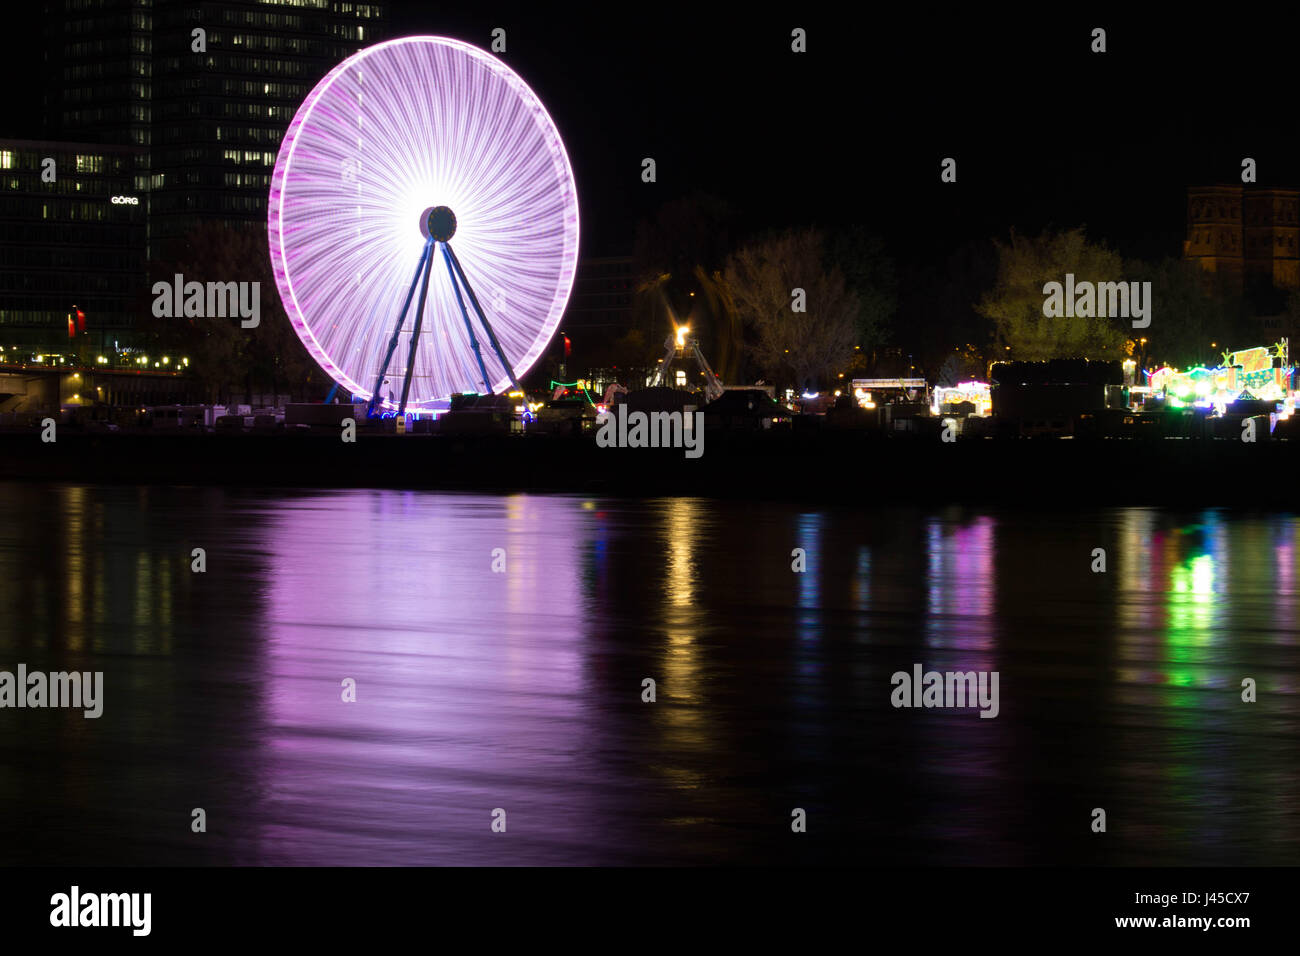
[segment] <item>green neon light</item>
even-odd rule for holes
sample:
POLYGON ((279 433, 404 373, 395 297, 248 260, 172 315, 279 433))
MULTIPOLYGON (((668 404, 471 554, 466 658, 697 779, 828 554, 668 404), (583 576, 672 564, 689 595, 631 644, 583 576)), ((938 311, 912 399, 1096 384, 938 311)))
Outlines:
MULTIPOLYGON (((552 392, 557 385, 567 388, 577 387, 577 381, 570 383, 564 383, 551 380, 550 385, 552 392)), ((583 385, 582 390, 589 403, 593 408, 597 405, 592 399, 586 387, 583 385)))

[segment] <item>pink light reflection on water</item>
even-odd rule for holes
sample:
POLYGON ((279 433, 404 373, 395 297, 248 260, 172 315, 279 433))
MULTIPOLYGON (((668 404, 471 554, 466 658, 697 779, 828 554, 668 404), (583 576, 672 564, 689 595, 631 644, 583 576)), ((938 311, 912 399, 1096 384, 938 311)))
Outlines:
POLYGON ((546 859, 559 862, 585 842, 590 823, 581 807, 590 726, 582 654, 584 608, 581 581, 594 519, 572 499, 393 494, 360 491, 329 495, 328 512, 305 499, 279 513, 266 537, 272 567, 282 569, 268 584, 269 641, 266 662, 267 749, 260 848, 264 862, 401 863, 508 862, 544 843, 546 859), (489 831, 493 809, 506 809, 508 842, 489 831), (329 855, 315 858, 311 844, 328 830, 329 855), (493 548, 505 548, 506 572, 492 573, 493 548), (345 677, 356 681, 356 703, 341 701, 345 677), (367 560, 380 541, 383 560, 367 560))

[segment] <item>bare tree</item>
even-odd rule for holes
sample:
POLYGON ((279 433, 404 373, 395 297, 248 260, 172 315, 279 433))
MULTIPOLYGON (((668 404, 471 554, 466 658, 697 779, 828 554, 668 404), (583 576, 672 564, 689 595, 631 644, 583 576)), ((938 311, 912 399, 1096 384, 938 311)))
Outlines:
POLYGON ((824 236, 816 230, 789 231, 743 247, 728 258, 722 274, 737 316, 752 332, 751 354, 755 362, 771 380, 792 383, 801 388, 834 380, 835 374, 846 369, 853 350, 860 304, 857 294, 848 287, 839 268, 826 261, 824 236))

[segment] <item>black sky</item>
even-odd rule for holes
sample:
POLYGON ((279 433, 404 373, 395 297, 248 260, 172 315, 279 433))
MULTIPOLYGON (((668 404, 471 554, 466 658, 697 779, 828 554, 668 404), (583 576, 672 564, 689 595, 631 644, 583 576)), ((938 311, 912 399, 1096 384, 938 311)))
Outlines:
POLYGON ((1078 224, 1128 255, 1150 258, 1181 253, 1188 185, 1239 181, 1242 157, 1257 159, 1260 185, 1300 185, 1295 42, 1283 25, 1238 27, 1181 12, 1177 18, 1132 13, 944 16, 927 6, 883 18, 875 4, 710 7, 649 5, 556 16, 531 5, 475 4, 473 14, 458 14, 423 3, 396 3, 393 22, 402 32, 442 32, 485 44, 493 26, 507 29, 507 59, 541 95, 559 124, 577 171, 587 254, 629 250, 636 221, 664 200, 702 188, 731 200, 748 226, 863 223, 884 236, 900 260, 927 259, 971 239, 1078 224), (808 53, 790 52, 790 30, 797 25, 809 31, 808 53), (958 159, 958 183, 940 183, 940 159, 958 159), (640 160, 657 159, 658 183, 640 182, 640 160), (1108 52, 1091 53, 1091 30, 1106 27, 1108 52))
MULTIPOLYGON (((798 224, 863 224, 882 235, 902 263, 926 261, 971 239, 1080 224, 1127 255, 1152 258, 1181 252, 1187 184, 1239 181, 1242 157, 1258 160, 1260 185, 1300 185, 1295 43, 1282 23, 1271 29, 1257 16, 1250 27, 1205 22, 1166 22, 1131 12, 945 16, 921 5, 883 20, 874 5, 731 6, 609 5, 565 14, 533 4, 473 3, 458 12, 447 4, 397 2, 391 7, 395 33, 439 33, 487 46, 494 26, 507 29, 506 61, 538 92, 560 127, 578 176, 585 255, 630 252, 636 221, 667 200, 701 188, 730 200, 749 229, 798 224), (941 184, 938 163, 948 155, 958 160, 958 183, 941 184), (790 53, 790 30, 797 25, 808 30, 808 53, 790 53), (657 160, 658 183, 641 183, 640 162, 647 155, 657 160), (1094 26, 1108 29, 1108 53, 1088 51, 1094 26)), ((8 84, 0 136, 33 137, 40 135, 40 100, 31 86, 40 51, 33 28, 6 31, 0 53, 8 84)))

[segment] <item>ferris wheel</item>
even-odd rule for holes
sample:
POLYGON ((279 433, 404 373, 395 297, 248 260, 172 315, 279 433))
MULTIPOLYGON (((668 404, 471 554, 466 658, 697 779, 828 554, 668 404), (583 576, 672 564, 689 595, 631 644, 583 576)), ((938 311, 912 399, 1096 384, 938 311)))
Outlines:
POLYGON ((308 95, 286 131, 275 165, 269 198, 268 235, 274 277, 287 314, 304 346, 336 383, 369 401, 368 413, 440 407, 452 394, 505 392, 537 360, 556 331, 572 287, 578 251, 578 208, 572 168, 554 123, 533 91, 503 62, 474 46, 444 37, 420 36, 389 41, 361 50, 335 67, 308 95))

